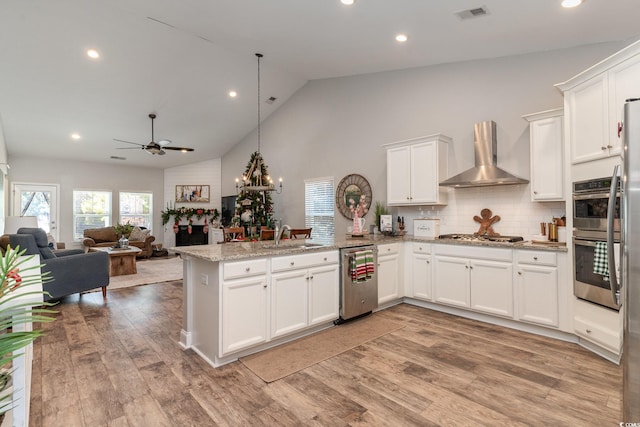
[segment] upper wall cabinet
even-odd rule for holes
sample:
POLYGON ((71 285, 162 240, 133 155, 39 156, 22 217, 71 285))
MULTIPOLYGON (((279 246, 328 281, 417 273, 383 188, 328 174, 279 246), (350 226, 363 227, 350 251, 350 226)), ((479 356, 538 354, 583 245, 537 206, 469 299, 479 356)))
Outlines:
POLYGON ((627 98, 640 97, 640 42, 636 42, 567 81, 556 85, 564 94, 566 125, 565 136, 570 145, 571 159, 573 164, 581 163, 620 154, 621 142, 618 132, 618 126, 622 119, 622 107, 627 98))
POLYGON ((432 135, 383 145, 387 152, 387 204, 391 206, 412 205, 445 205, 447 201, 448 188, 438 186, 440 181, 446 179, 448 172, 448 144, 453 140, 449 137, 441 134, 432 135))
POLYGON ((563 154, 564 150, 563 139, 563 109, 556 109, 523 116, 530 124, 530 135, 531 201, 559 201, 564 200, 564 181, 563 154))

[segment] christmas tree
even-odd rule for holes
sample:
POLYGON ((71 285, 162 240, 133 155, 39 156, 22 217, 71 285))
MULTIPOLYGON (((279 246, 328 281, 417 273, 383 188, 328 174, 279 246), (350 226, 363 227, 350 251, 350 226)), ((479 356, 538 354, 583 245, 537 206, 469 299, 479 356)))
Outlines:
POLYGON ((251 156, 244 174, 242 186, 236 200, 236 210, 233 222, 246 227, 257 226, 257 225, 271 227, 273 216, 273 209, 272 200, 270 192, 274 190, 274 186, 269 176, 268 169, 263 160, 259 151, 255 151, 251 156))

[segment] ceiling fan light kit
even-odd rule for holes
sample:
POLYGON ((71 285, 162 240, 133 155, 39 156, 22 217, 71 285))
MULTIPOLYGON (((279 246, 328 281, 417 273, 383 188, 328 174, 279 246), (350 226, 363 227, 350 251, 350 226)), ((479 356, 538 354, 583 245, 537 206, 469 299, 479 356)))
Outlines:
MULTIPOLYGON (((147 116, 151 119, 151 141, 147 144, 143 144, 117 139, 113 141, 126 143, 140 146, 141 149, 152 155, 165 155, 167 150, 177 151, 184 152, 191 152, 195 150, 193 148, 183 147, 172 147, 167 145, 172 143, 169 139, 164 139, 156 142, 154 136, 154 121, 157 116, 155 113, 151 113, 147 116)), ((133 149, 133 147, 121 147, 117 149, 133 149)))

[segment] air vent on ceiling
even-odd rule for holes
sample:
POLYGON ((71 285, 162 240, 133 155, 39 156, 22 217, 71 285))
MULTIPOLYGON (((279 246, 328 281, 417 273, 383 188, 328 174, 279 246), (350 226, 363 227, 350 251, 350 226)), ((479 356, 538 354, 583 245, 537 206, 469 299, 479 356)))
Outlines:
POLYGON ((117 160, 126 160, 126 158, 124 157, 114 156, 110 156, 110 159, 117 160))
POLYGON ((466 10, 460 11, 455 13, 456 16, 462 20, 467 19, 475 18, 488 15, 489 13, 488 9, 484 5, 479 7, 473 8, 466 10))

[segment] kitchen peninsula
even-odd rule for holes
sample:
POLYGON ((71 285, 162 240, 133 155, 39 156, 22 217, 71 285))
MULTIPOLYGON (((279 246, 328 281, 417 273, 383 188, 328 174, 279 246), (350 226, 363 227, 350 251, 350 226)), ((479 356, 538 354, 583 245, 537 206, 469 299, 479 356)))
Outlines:
POLYGON ((572 290, 566 288, 566 247, 537 246, 527 242, 458 241, 417 239, 410 236, 392 237, 378 236, 339 239, 329 244, 320 244, 313 241, 285 240, 276 246, 273 241, 232 243, 171 248, 184 259, 184 285, 183 324, 179 343, 184 349, 191 348, 213 366, 220 366, 247 355, 332 327, 339 316, 339 249, 373 243, 378 249, 379 304, 381 309, 404 302, 572 341, 568 319, 571 314, 563 311, 572 290), (483 271, 500 287, 483 287, 483 271), (450 274, 459 275, 458 264, 468 276, 449 281, 450 274), (542 278, 545 284, 544 290, 530 285, 542 278), (497 272, 502 280, 495 282, 497 272))

